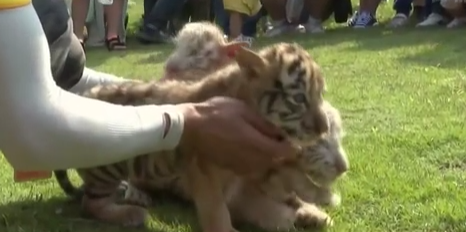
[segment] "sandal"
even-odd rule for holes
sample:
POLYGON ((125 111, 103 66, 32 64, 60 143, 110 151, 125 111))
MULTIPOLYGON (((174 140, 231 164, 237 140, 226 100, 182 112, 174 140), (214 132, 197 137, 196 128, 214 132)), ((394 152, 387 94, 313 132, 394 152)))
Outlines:
POLYGON ((126 45, 125 43, 121 41, 119 37, 112 37, 114 38, 110 38, 105 41, 107 49, 110 51, 117 50, 124 50, 126 49, 126 45))

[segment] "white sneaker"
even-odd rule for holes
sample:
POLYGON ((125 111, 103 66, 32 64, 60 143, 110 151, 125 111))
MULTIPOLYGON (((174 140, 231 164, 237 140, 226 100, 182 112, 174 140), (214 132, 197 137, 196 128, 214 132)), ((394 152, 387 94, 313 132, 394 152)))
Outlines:
POLYGON ((455 18, 449 23, 448 23, 446 27, 449 28, 454 28, 462 26, 466 24, 466 17, 461 17, 463 18, 455 18))
POLYGON ((273 37, 289 33, 299 32, 301 31, 303 27, 300 25, 291 25, 287 23, 285 22, 287 21, 277 21, 272 23, 272 27, 268 30, 265 32, 265 36, 268 37, 273 37))
POLYGON ((241 35, 235 38, 234 41, 242 42, 246 42, 247 43, 249 47, 251 47, 254 40, 254 38, 249 36, 245 36, 241 34, 241 35))
POLYGON ((435 13, 431 13, 425 20, 417 24, 416 27, 425 27, 438 25, 445 19, 439 14, 435 13))
POLYGON ((407 24, 408 22, 408 17, 406 15, 402 13, 397 13, 392 19, 388 25, 389 28, 395 28, 403 26, 407 24))
POLYGON ((308 33, 312 34, 323 33, 325 32, 321 22, 322 21, 312 18, 313 17, 309 17, 309 20, 303 25, 305 29, 305 32, 308 33))

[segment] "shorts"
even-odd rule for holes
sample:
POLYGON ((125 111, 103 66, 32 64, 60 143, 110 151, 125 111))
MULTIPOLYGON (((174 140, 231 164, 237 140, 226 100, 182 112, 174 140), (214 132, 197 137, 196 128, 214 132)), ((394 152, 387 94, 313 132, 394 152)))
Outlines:
POLYGON ((224 8, 225 10, 230 11, 238 12, 245 15, 250 16, 254 15, 260 10, 261 6, 260 0, 223 0, 224 8))

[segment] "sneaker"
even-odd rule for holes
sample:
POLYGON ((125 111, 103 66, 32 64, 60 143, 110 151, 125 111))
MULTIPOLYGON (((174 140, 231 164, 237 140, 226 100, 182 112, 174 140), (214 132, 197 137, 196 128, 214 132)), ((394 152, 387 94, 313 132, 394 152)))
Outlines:
POLYGON ((445 18, 441 15, 437 13, 431 13, 425 20, 420 23, 417 24, 416 27, 425 27, 438 25, 442 23, 444 19, 445 18))
POLYGON ((464 26, 466 23, 466 17, 462 17, 460 18, 455 18, 449 23, 448 23, 446 27, 449 28, 456 28, 462 26, 464 26))
POLYGON ((324 29, 320 20, 315 19, 311 17, 309 17, 309 20, 303 25, 306 33, 314 34, 317 33, 324 33, 324 29))
POLYGON ((388 25, 389 28, 395 28, 403 26, 407 24, 409 20, 408 21, 408 16, 402 13, 397 13, 392 19, 388 25))
POLYGON ((279 22, 272 23, 272 28, 266 31, 265 36, 268 37, 273 37, 288 33, 299 32, 301 31, 303 27, 300 25, 293 25, 289 24, 284 21, 277 21, 279 22))
POLYGON ((249 36, 246 36, 241 34, 241 35, 235 38, 234 41, 242 42, 246 42, 248 45, 248 47, 251 47, 254 40, 254 38, 249 36))
POLYGON ((347 24, 349 27, 353 27, 354 26, 356 21, 359 16, 359 12, 357 11, 355 11, 351 17, 352 18, 348 19, 347 24))
POLYGON ((149 43, 159 44, 162 43, 171 43, 172 40, 170 36, 167 35, 156 27, 152 25, 148 24, 150 25, 143 26, 145 27, 137 33, 136 36, 139 41, 146 44, 149 43))
POLYGON ((373 26, 377 24, 377 21, 373 14, 363 12, 359 14, 354 23, 353 28, 355 28, 359 29, 373 26))

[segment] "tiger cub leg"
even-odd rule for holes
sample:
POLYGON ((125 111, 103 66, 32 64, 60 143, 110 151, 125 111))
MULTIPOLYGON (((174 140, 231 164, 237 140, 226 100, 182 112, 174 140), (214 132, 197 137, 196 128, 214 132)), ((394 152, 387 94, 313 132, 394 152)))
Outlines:
POLYGON ((187 176, 189 177, 190 189, 192 199, 194 202, 201 227, 203 232, 236 232, 232 225, 229 212, 223 194, 221 181, 218 177, 218 174, 212 168, 199 168, 198 163, 193 161, 188 168, 187 176))
POLYGON ((105 179, 97 179, 84 175, 83 182, 84 180, 84 196, 82 200, 82 207, 85 214, 93 218, 104 222, 126 226, 139 226, 143 225, 148 214, 146 209, 140 206, 128 204, 116 204, 116 194, 120 183, 119 179, 115 180, 105 179))
POLYGON ((320 228, 330 227, 333 226, 333 221, 329 215, 325 212, 320 209, 314 204, 307 203, 294 196, 285 203, 296 210, 295 218, 296 216, 295 226, 301 228, 307 228, 311 227, 320 228))
POLYGON ((302 228, 323 228, 332 225, 332 221, 329 215, 322 211, 314 205, 301 201, 294 196, 289 198, 286 202, 281 202, 266 196, 258 192, 245 192, 237 196, 235 200, 230 205, 230 209, 232 213, 232 217, 236 220, 252 224, 265 230, 270 231, 290 230, 297 227, 302 228))
POLYGON ((152 197, 149 194, 149 190, 144 186, 146 185, 144 181, 131 180, 126 183, 126 187, 122 203, 136 205, 144 207, 148 207, 152 205, 153 201, 152 197))

